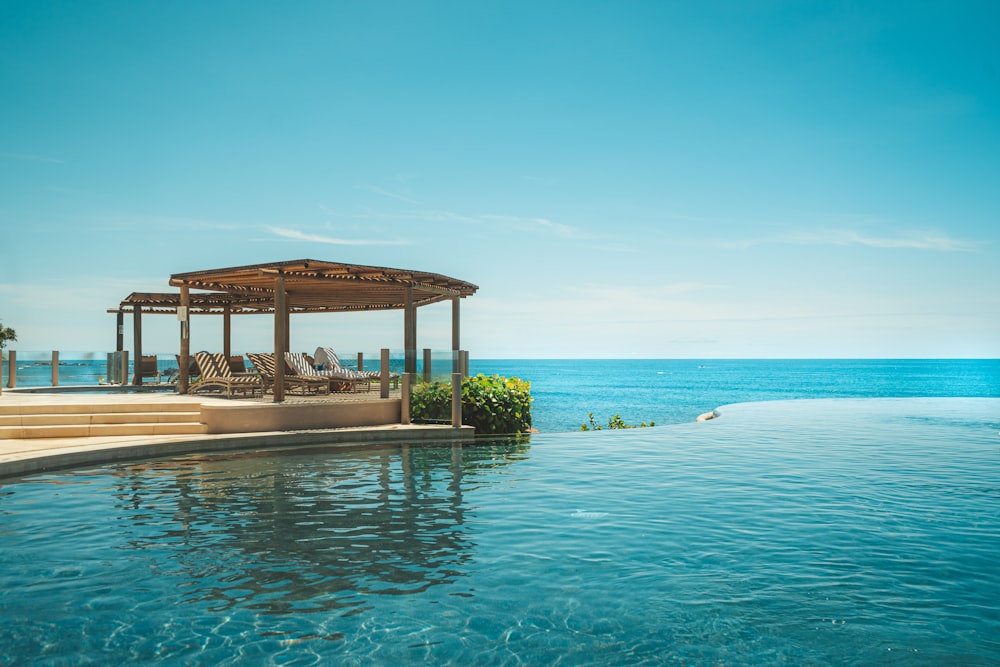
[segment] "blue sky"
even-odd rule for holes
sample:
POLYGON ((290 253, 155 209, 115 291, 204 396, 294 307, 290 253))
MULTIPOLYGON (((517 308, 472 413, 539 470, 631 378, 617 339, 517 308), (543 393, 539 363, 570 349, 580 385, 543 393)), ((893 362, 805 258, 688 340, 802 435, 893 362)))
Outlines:
MULTIPOLYGON (((132 291, 167 291, 171 273, 302 258, 434 271, 476 283, 480 291, 462 304, 462 346, 478 357, 1000 357, 1000 166, 1000 6, 992 2, 406 2, 380 1, 291 3, 1 0, 0 5, 0 321, 17 330, 19 350, 111 350, 115 317, 104 312, 132 291)), ((402 314, 300 316, 293 323, 292 347, 309 350, 323 344, 350 351, 402 347, 402 314)), ((421 309, 419 347, 448 348, 448 307, 421 309)), ((233 343, 242 352, 268 348, 269 318, 238 318, 233 343)), ((177 322, 163 316, 145 321, 146 351, 176 352, 177 322)), ((217 323, 195 320, 192 342, 196 349, 221 349, 217 323)))

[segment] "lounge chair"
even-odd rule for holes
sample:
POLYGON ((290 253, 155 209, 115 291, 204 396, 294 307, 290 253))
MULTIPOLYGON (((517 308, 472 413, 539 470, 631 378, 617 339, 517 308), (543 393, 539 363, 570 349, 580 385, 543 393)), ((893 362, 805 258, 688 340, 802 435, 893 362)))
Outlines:
MULTIPOLYGON (((189 381, 194 382, 199 377, 200 373, 199 369, 193 355, 189 357, 189 381)), ((180 369, 180 355, 175 355, 178 367, 173 375, 179 375, 180 369)))
POLYGON ((135 374, 140 378, 155 377, 158 384, 160 382, 162 374, 158 367, 158 358, 154 355, 146 356, 144 355, 135 369, 135 374))
POLYGON ((193 393, 210 388, 216 388, 225 392, 230 397, 236 392, 253 395, 258 393, 263 395, 264 385, 262 380, 253 374, 236 374, 232 372, 229 361, 224 354, 199 352, 194 355, 194 360, 198 367, 199 379, 189 387, 189 393, 193 393))
POLYGON ((238 375, 247 373, 246 364, 243 355, 231 355, 229 358, 229 365, 231 372, 238 375))
POLYGON ((329 383, 331 391, 357 391, 360 384, 364 386, 366 391, 370 389, 370 379, 364 374, 351 369, 329 370, 316 370, 303 353, 297 353, 285 352, 285 358, 288 366, 292 368, 298 376, 323 378, 329 383))
MULTIPOLYGON (((298 389, 303 394, 328 394, 330 390, 330 383, 328 379, 320 377, 299 375, 289 368, 286 362, 284 381, 284 389, 291 393, 298 389)), ((276 380, 276 371, 275 356, 271 353, 248 353, 247 356, 255 368, 261 375, 264 381, 265 391, 272 391, 276 380)))
MULTIPOLYGON (((358 373, 374 382, 380 381, 381 375, 381 371, 360 371, 344 367, 337 356, 334 350, 330 347, 318 347, 315 352, 314 357, 317 364, 323 366, 324 370, 329 370, 345 372, 358 373)), ((389 378, 394 388, 398 387, 400 376, 398 373, 390 372, 389 378)))

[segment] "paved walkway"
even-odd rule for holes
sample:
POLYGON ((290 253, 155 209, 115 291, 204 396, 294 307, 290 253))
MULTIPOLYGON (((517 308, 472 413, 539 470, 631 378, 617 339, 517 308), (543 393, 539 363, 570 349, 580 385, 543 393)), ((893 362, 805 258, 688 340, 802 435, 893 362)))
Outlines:
MULTIPOLYGON (((63 468, 77 467, 121 461, 240 449, 265 448, 314 444, 326 444, 346 446, 374 445, 394 442, 405 443, 470 441, 474 435, 473 428, 416 424, 406 425, 391 425, 314 430, 226 434, 103 436, 97 437, 0 439, 0 477, 9 477, 63 468)), ((206 396, 188 396, 166 393, 100 394, 91 392, 43 393, 18 392, 5 389, 0 396, 0 406, 14 405, 35 406, 77 404, 83 405, 167 402, 197 405, 218 404, 231 405, 233 400, 206 396)), ((288 403, 365 400, 365 394, 339 394, 328 397, 289 397, 288 403)), ((269 399, 256 399, 256 402, 271 403, 269 399)))

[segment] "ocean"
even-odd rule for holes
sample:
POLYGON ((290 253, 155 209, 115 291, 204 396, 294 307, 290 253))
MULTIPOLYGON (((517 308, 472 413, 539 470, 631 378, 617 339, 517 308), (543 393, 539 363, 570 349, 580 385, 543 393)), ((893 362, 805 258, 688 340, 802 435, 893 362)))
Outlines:
POLYGON ((533 426, 542 433, 579 430, 592 412, 597 423, 604 425, 617 413, 629 426, 652 422, 662 425, 694 421, 699 415, 731 403, 817 398, 1000 397, 1000 360, 933 359, 699 360, 659 359, 543 360, 470 360, 470 373, 496 374, 530 381, 533 400, 533 426))
MULTIPOLYGON (((604 425, 617 414, 626 424, 654 423, 658 425, 692 422, 700 415, 727 404, 748 402, 815 398, 1000 397, 1000 359, 867 359, 759 360, 729 359, 698 360, 676 359, 470 359, 470 373, 518 377, 531 382, 533 427, 543 433, 578 431, 592 413, 596 423, 604 425)), ((60 385, 97 384, 106 374, 106 359, 72 359, 66 354, 60 368, 60 385)), ((18 387, 44 386, 51 383, 51 367, 42 356, 18 355, 18 387)), ((393 358, 393 370, 401 370, 402 359, 393 358)), ((174 360, 161 359, 161 367, 166 369, 174 360)), ((9 373, 4 362, 4 382, 9 373)))

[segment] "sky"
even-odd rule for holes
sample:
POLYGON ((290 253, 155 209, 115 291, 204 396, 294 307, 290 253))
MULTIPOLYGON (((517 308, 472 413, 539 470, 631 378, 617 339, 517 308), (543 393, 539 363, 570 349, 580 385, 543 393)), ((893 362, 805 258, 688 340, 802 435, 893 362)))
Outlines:
MULTIPOLYGON (((712 1, 486 1, 302 0, 297 2, 104 0, 0 0, 0 323, 17 331, 17 351, 115 349, 115 316, 106 312, 133 291, 168 291, 174 273, 303 258, 437 272, 476 284, 479 292, 462 302, 461 346, 477 358, 1000 358, 1000 39, 1000 4, 994 2, 712 1)), ((403 348, 402 312, 297 316, 292 323, 292 348, 308 351, 325 344, 344 352, 403 348)), ((450 348, 450 305, 419 309, 418 347, 450 348)), ((177 319, 160 315, 143 319, 143 351, 173 354, 179 348, 177 319)), ((233 325, 234 351, 259 351, 273 345, 270 317, 241 317, 233 325)), ((192 349, 222 350, 218 317, 192 322, 192 349)))

